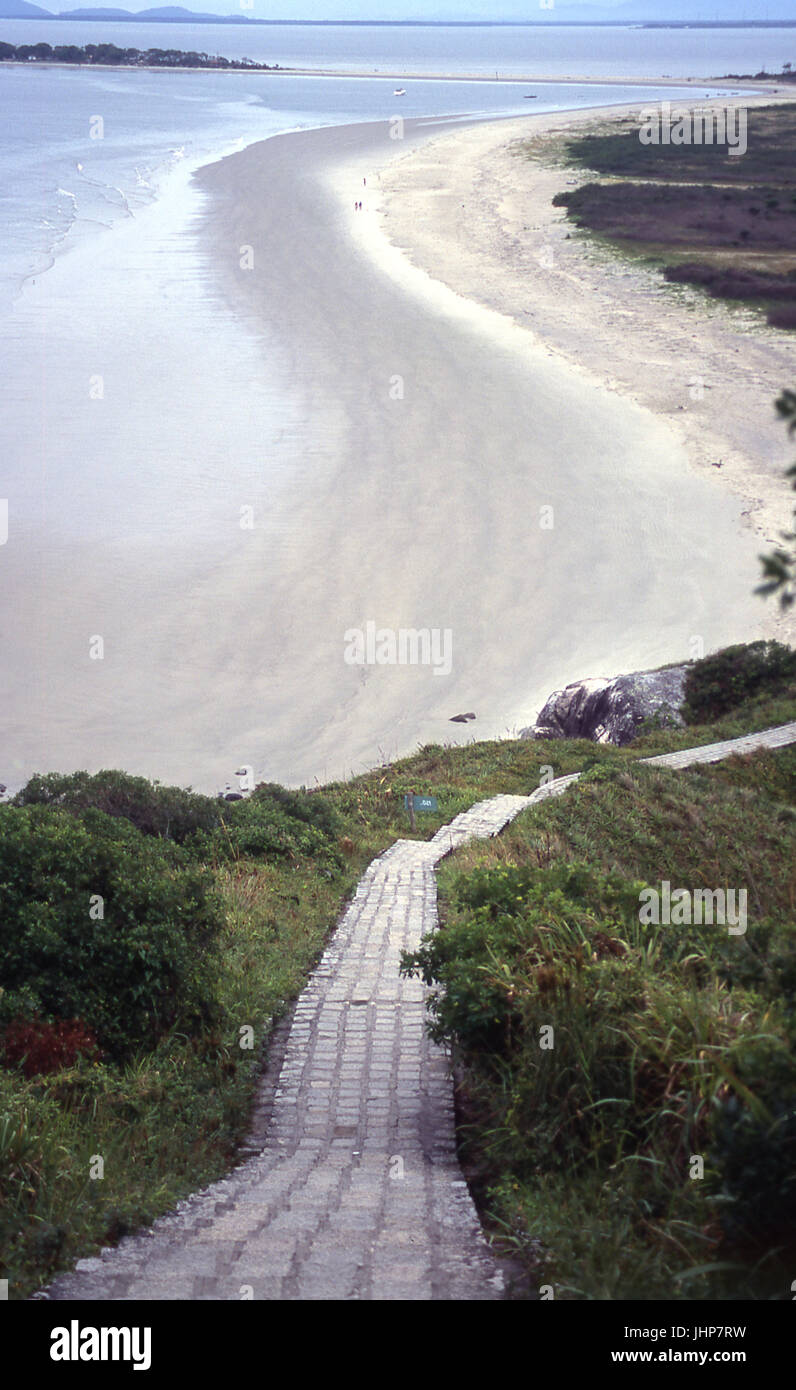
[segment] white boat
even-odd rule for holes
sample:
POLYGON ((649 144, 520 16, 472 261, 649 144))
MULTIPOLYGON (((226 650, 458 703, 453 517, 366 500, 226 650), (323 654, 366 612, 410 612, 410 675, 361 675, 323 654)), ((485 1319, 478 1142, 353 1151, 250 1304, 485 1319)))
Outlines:
POLYGON ((406 94, 406 90, 402 88, 400 89, 394 89, 394 96, 401 96, 406 94))

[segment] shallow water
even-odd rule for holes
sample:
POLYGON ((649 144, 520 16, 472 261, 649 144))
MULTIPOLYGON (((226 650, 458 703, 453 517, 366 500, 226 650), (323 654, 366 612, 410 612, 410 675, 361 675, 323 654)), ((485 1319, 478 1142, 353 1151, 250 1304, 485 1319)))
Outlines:
MULTIPOLYGON (((255 79, 248 75, 47 72, 0 69, 2 213, 5 241, 0 311, 6 408, 0 428, 1 496, 8 501, 8 538, 0 548, 3 745, 0 779, 13 788, 36 771, 112 765, 214 789, 237 762, 256 762, 263 740, 273 742, 266 706, 254 714, 245 688, 254 666, 278 661, 279 641, 249 648, 247 611, 266 581, 275 592, 292 560, 286 518, 297 497, 314 493, 335 465, 336 401, 313 399, 311 378, 297 389, 296 355, 314 351, 272 320, 228 302, 200 231, 206 196, 190 176, 204 161, 281 130, 393 115, 392 83, 328 79, 255 79), (252 581, 243 516, 255 520, 260 571, 252 581), (241 750, 229 747, 238 719, 248 744, 241 750), (91 140, 92 117, 103 119, 102 139, 91 140), (106 644, 101 661, 91 655, 100 636, 106 644)), ((515 91, 497 84, 414 84, 402 113, 522 111, 515 91)), ((598 88, 548 88, 534 109, 600 102, 607 95, 598 88)), ((298 751, 294 760, 281 738, 279 776, 305 780, 329 770, 298 751)), ((289 716, 291 679, 303 698, 311 675, 297 663, 280 671, 279 717, 289 716)), ((356 735, 349 757, 361 754, 361 730, 342 731, 336 770, 348 769, 345 739, 356 735)), ((273 631, 283 620, 288 643, 290 620, 283 607, 273 613, 273 631)), ((411 718, 394 739, 413 737, 411 718)), ((319 693, 315 719, 329 718, 319 693)), ((243 248, 228 247, 233 266, 243 248)))
POLYGON ((694 77, 720 76, 732 72, 780 71, 784 62, 794 59, 794 29, 644 29, 639 27, 501 26, 343 26, 261 25, 257 26, 124 23, 2 21, 2 38, 14 44, 42 42, 82 44, 101 41, 142 49, 174 47, 289 67, 449 73, 481 73, 596 76, 694 77))

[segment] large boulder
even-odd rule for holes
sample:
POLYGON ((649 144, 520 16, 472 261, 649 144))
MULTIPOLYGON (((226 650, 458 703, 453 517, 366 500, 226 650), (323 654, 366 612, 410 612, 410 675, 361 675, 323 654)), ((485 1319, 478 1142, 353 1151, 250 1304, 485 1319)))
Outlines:
POLYGON ((520 733, 523 738, 583 738, 623 746, 635 738, 643 722, 650 719, 677 726, 685 725, 680 709, 684 699, 684 684, 689 666, 685 664, 652 671, 634 673, 611 679, 593 678, 573 683, 550 697, 539 714, 536 724, 520 733))

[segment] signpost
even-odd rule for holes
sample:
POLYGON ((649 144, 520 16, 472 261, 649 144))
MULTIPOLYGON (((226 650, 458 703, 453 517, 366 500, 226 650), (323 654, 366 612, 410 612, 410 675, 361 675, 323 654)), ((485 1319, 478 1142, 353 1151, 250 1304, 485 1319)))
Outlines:
POLYGON ((430 796, 417 796, 414 791, 404 796, 404 805, 409 813, 411 830, 415 830, 415 813, 432 813, 438 810, 437 798, 430 796))

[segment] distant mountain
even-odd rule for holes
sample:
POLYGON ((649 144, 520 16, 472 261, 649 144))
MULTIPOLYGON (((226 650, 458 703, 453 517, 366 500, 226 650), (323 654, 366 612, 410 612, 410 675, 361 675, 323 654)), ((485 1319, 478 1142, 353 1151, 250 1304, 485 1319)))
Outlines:
POLYGON ((156 7, 134 12, 121 8, 79 8, 55 12, 23 0, 0 0, 0 20, 5 18, 26 19, 64 19, 125 22, 141 21, 156 22, 213 22, 250 23, 249 17, 242 15, 219 15, 193 11, 181 6, 156 7))
POLYGON ((72 10, 56 14, 54 18, 117 20, 125 21, 139 17, 124 9, 102 8, 96 9, 86 8, 72 10))
POLYGON ((195 17, 197 12, 193 12, 182 6, 166 6, 162 7, 149 8, 139 13, 150 19, 155 18, 172 20, 176 22, 183 21, 195 17))
POLYGON ((25 0, 0 0, 0 17, 5 18, 35 19, 40 18, 53 18, 51 12, 39 6, 29 3, 25 0))
MULTIPOLYGON (((182 6, 168 6, 146 9, 135 12, 112 8, 81 8, 62 11, 52 17, 63 19, 106 20, 173 22, 249 22, 247 16, 233 15, 214 15, 192 11, 182 6)), ((2 12, 2 6, 7 0, 0 0, 0 15, 2 12)), ((8 0, 13 4, 15 0, 8 0)))
POLYGON ((0 18, 56 19, 63 20, 134 22, 232 23, 247 24, 251 22, 247 15, 220 15, 193 11, 181 6, 171 6, 151 8, 135 12, 120 8, 79 8, 56 12, 52 12, 22 0, 0 0, 0 18))
MULTIPOLYGON (((683 24, 782 21, 793 23, 796 18, 793 0, 663 0, 575 0, 557 0, 553 8, 540 8, 526 0, 504 0, 488 12, 478 4, 470 4, 470 12, 451 3, 449 14, 441 9, 428 17, 428 22, 508 22, 604 24, 669 23, 683 24)), ((80 8, 52 11, 24 0, 0 0, 0 18, 59 19, 128 22, 252 23, 287 22, 284 17, 274 15, 270 21, 257 15, 223 14, 194 10, 181 6, 162 6, 133 11, 120 8, 80 8)), ((401 22, 400 9, 388 17, 377 0, 358 0, 352 5, 345 0, 307 1, 307 9, 316 8, 315 21, 326 23, 341 22, 341 11, 346 11, 344 23, 401 22)), ((420 17, 412 14, 412 0, 407 0, 404 14, 409 22, 422 22, 420 17)), ((257 9, 266 4, 266 0, 256 0, 257 9)))

